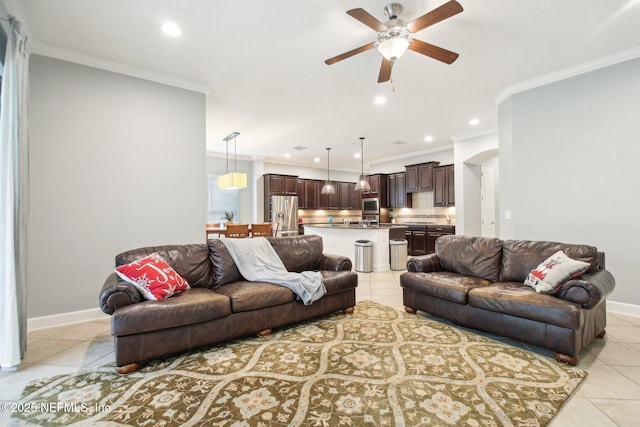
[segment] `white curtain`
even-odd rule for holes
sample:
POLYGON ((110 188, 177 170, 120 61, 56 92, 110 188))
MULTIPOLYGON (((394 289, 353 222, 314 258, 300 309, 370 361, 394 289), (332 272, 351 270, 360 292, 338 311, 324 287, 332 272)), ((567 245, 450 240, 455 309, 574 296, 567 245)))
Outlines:
POLYGON ((0 97, 0 366, 2 370, 17 370, 26 348, 26 228, 28 217, 28 145, 27 112, 29 80, 28 73, 30 54, 28 40, 19 21, 10 18, 0 97))

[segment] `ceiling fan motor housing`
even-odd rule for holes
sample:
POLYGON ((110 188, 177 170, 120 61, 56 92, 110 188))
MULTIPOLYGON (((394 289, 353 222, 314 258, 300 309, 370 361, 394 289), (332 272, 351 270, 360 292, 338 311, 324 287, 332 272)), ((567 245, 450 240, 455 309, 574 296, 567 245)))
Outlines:
POLYGON ((397 3, 392 3, 385 6, 384 11, 385 15, 391 20, 397 19, 398 15, 399 16, 403 9, 401 4, 397 3))

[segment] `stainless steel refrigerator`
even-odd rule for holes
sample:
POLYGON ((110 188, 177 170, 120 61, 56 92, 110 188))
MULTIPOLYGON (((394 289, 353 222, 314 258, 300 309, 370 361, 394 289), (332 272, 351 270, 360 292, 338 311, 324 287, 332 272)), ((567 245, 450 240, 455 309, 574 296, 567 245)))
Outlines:
POLYGON ((271 222, 275 222, 279 223, 277 236, 283 236, 298 235, 298 196, 271 196, 271 222))

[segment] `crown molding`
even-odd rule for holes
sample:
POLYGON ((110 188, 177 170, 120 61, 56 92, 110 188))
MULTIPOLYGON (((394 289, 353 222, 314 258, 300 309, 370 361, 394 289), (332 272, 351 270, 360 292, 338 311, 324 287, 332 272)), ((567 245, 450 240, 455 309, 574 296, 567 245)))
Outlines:
POLYGON ((201 93, 206 94, 210 91, 210 87, 206 85, 184 80, 139 68, 128 66, 121 63, 103 60, 90 56, 40 43, 33 43, 32 48, 32 53, 91 67, 100 69, 150 81, 201 93))
POLYGON ((532 89, 552 83, 596 70, 627 61, 640 57, 640 46, 634 48, 593 60, 552 73, 544 75, 534 79, 513 85, 506 88, 494 99, 494 103, 498 105, 511 96, 517 93, 532 89))

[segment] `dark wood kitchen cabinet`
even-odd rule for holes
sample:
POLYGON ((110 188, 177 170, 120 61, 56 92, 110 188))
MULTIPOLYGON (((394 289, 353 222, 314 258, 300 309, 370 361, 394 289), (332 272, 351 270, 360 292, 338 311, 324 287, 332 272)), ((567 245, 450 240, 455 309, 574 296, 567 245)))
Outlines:
POLYGON ((315 180, 302 179, 298 179, 297 182, 298 204, 298 209, 317 209, 319 200, 318 196, 319 194, 319 190, 318 185, 319 181, 315 180))
POLYGON ((455 205, 455 190, 454 165, 447 165, 445 166, 435 167, 433 172, 434 182, 434 206, 445 207, 455 205))
POLYGON ((387 174, 374 174, 372 175, 367 175, 366 178, 370 185, 371 189, 367 192, 362 192, 362 198, 380 198, 380 205, 383 209, 388 207, 387 194, 387 174))
POLYGON ((408 243, 407 247, 408 251, 408 255, 414 256, 423 255, 427 254, 427 225, 409 225, 407 230, 405 232, 405 237, 408 243))
POLYGON ((387 177, 387 194, 388 208, 412 207, 411 198, 407 193, 406 188, 406 172, 401 172, 399 173, 389 174, 387 177))
MULTIPOLYGON (((340 188, 338 182, 332 182, 336 191, 334 194, 319 194, 319 198, 318 209, 339 209, 339 194, 340 188)), ((326 181, 322 181, 318 183, 318 192, 320 193, 326 181)))
POLYGON ((435 253, 435 246, 436 240, 440 237, 444 235, 448 235, 455 234, 455 226, 450 226, 428 225, 427 228, 427 238, 426 247, 427 253, 435 253))
POLYGON ((264 189, 265 197, 273 195, 297 195, 297 183, 298 177, 296 176, 270 174, 263 175, 264 181, 264 189))
POLYGON ((426 163, 405 166, 406 176, 406 189, 407 193, 421 192, 426 191, 433 191, 433 169, 438 166, 440 162, 428 162, 426 163))
POLYGON ((340 182, 336 183, 336 187, 338 195, 338 208, 344 210, 361 209, 360 196, 360 192, 354 191, 355 183, 349 182, 340 182))

